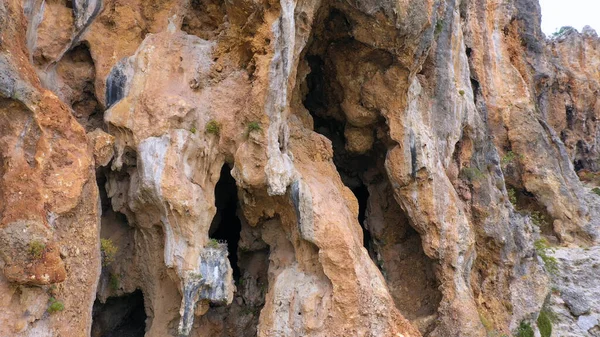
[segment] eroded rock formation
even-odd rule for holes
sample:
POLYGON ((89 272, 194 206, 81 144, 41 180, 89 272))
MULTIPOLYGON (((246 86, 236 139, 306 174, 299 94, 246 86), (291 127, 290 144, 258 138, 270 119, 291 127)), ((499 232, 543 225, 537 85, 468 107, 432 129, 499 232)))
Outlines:
POLYGON ((262 1, 171 0, 151 1, 99 0, 8 0, 0 3, 0 300, 0 336, 503 336, 530 329, 548 337, 548 321, 554 321, 554 335, 592 335, 599 331, 594 288, 587 294, 583 284, 595 275, 577 266, 592 263, 599 230, 600 197, 591 190, 600 184, 597 142, 600 41, 594 31, 566 29, 552 39, 541 34, 539 4, 534 0, 417 0, 395 1, 298 0, 262 1))

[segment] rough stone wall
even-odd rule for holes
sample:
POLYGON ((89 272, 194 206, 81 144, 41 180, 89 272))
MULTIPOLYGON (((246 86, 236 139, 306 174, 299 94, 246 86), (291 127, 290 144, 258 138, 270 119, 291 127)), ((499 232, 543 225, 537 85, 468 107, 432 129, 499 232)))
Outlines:
POLYGON ((0 279, 0 304, 3 309, 0 314, 0 336, 48 336, 89 334, 91 323, 91 311, 100 272, 99 223, 100 216, 98 190, 95 180, 93 148, 88 144, 84 128, 73 117, 71 108, 56 95, 43 87, 29 58, 25 36, 27 22, 20 1, 5 1, 0 4, 0 16, 2 20, 0 59, 0 156, 2 163, 0 171, 0 265, 2 272, 0 279), (51 298, 59 299, 64 308, 59 316, 48 315, 47 310, 51 298))
POLYGON ((44 336, 125 334, 163 336, 503 336, 527 326, 547 337, 547 330, 538 317, 554 312, 555 336, 597 333, 598 313, 592 308, 594 292, 586 293, 581 283, 594 277, 576 265, 598 239, 600 197, 591 191, 600 184, 597 141, 600 40, 590 27, 580 33, 568 28, 552 39, 541 34, 539 4, 534 0, 415 0, 393 1, 298 0, 230 1, 194 0, 129 1, 121 0, 10 0, 0 3, 0 302, 0 335, 44 336), (142 290, 143 303, 126 303, 136 289, 142 290), (134 320, 132 312, 146 313, 134 320), (232 189, 222 187, 231 178, 232 189))

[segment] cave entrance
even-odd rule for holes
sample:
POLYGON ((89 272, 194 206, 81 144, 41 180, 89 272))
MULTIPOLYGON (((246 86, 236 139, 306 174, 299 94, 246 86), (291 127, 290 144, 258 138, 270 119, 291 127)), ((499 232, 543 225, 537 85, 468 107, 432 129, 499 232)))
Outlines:
POLYGON ((209 232, 209 238, 221 241, 227 241, 228 255, 233 272, 233 277, 237 284, 240 277, 240 269, 238 265, 238 256, 237 251, 240 238, 241 226, 241 221, 237 214, 239 202, 238 201, 237 188, 235 180, 231 175, 229 165, 226 164, 222 166, 220 178, 215 187, 215 203, 217 210, 210 227, 209 232))
POLYGON ((269 247, 262 239, 263 224, 250 225, 242 215, 241 206, 238 199, 238 192, 235 180, 231 175, 229 164, 222 166, 220 178, 215 187, 215 203, 217 210, 209 230, 209 236, 212 240, 227 241, 228 254, 236 287, 232 303, 226 306, 211 303, 209 311, 197 320, 196 331, 213 331, 213 336, 235 336, 246 337, 257 336, 257 331, 260 313, 265 303, 265 297, 268 289, 269 247))
POLYGON ((93 307, 93 320, 92 324, 91 337, 143 337, 146 329, 146 320, 147 316, 144 307, 144 298, 141 290, 137 290, 132 293, 122 296, 108 298, 106 302, 102 303, 98 300, 95 301, 93 307))
POLYGON ((364 244, 372 259, 382 272, 395 303, 400 312, 417 326, 423 335, 428 335, 434 328, 439 304, 442 298, 435 272, 435 263, 424 252, 420 235, 412 226, 409 218, 396 200, 385 166, 385 161, 388 150, 397 144, 390 137, 387 122, 370 100, 367 85, 379 73, 383 73, 394 64, 395 58, 389 52, 377 49, 354 40, 351 33, 353 20, 337 9, 324 7, 325 12, 318 13, 314 32, 303 58, 310 69, 306 78, 296 81, 303 96, 302 102, 312 118, 314 131, 320 133, 331 141, 333 149, 333 161, 343 183, 354 193, 359 205, 358 220, 363 230, 364 244))

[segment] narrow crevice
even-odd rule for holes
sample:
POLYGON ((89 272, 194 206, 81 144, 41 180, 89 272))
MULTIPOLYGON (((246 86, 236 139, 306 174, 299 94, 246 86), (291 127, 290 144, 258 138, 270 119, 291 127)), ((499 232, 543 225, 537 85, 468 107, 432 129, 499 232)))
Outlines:
POLYGON ((146 320, 147 316, 145 312, 144 301, 144 296, 140 290, 137 290, 132 293, 122 296, 108 298, 105 303, 95 300, 93 308, 93 317, 91 337, 143 337, 146 329, 146 320))
POLYGON ((230 263, 233 270, 233 277, 236 282, 240 279, 240 269, 238 265, 238 246, 240 238, 241 222, 237 214, 239 204, 235 179, 231 175, 229 166, 226 164, 222 166, 220 178, 215 189, 215 202, 217 210, 210 227, 209 234, 210 238, 219 241, 227 242, 230 263))
POLYGON ((370 253, 372 250, 370 244, 372 240, 369 230, 365 226, 366 214, 368 203, 369 194, 368 189, 365 185, 361 183, 361 185, 357 187, 352 189, 352 191, 357 199, 359 205, 359 209, 358 220, 361 227, 363 231, 363 240, 365 247, 370 253))

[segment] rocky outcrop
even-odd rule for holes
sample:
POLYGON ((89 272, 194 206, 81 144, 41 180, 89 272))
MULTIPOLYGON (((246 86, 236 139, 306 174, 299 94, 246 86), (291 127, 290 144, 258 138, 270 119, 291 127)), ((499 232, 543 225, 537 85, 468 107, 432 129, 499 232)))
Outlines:
POLYGON ((0 16, 2 20, 0 59, 0 155, 2 162, 0 173, 0 268, 0 303, 3 308, 0 318, 0 335, 11 336, 19 335, 34 336, 80 335, 88 332, 91 325, 91 311, 100 272, 98 191, 94 176, 94 160, 83 128, 74 118, 70 107, 49 90, 43 88, 33 66, 29 61, 24 33, 26 22, 20 2, 9 1, 0 4, 0 16), (61 313, 50 314, 55 309, 61 313))
POLYGON ((599 74, 598 36, 588 27, 581 33, 568 29, 549 39, 540 32, 540 9, 536 0, 488 1, 431 0, 383 1, 225 1, 15 1, 0 3, 1 40, 0 67, 0 268, 0 303, 10 309, 0 314, 0 335, 49 336, 68 335, 237 336, 502 336, 524 328, 548 337, 548 317, 554 317, 554 333, 592 334, 597 324, 592 293, 585 293, 582 284, 594 276, 576 265, 584 247, 598 244, 599 197, 591 191, 599 184, 596 121, 599 74), (566 246, 557 250, 554 261, 550 246, 566 246), (549 271, 556 288, 551 293, 549 271))

